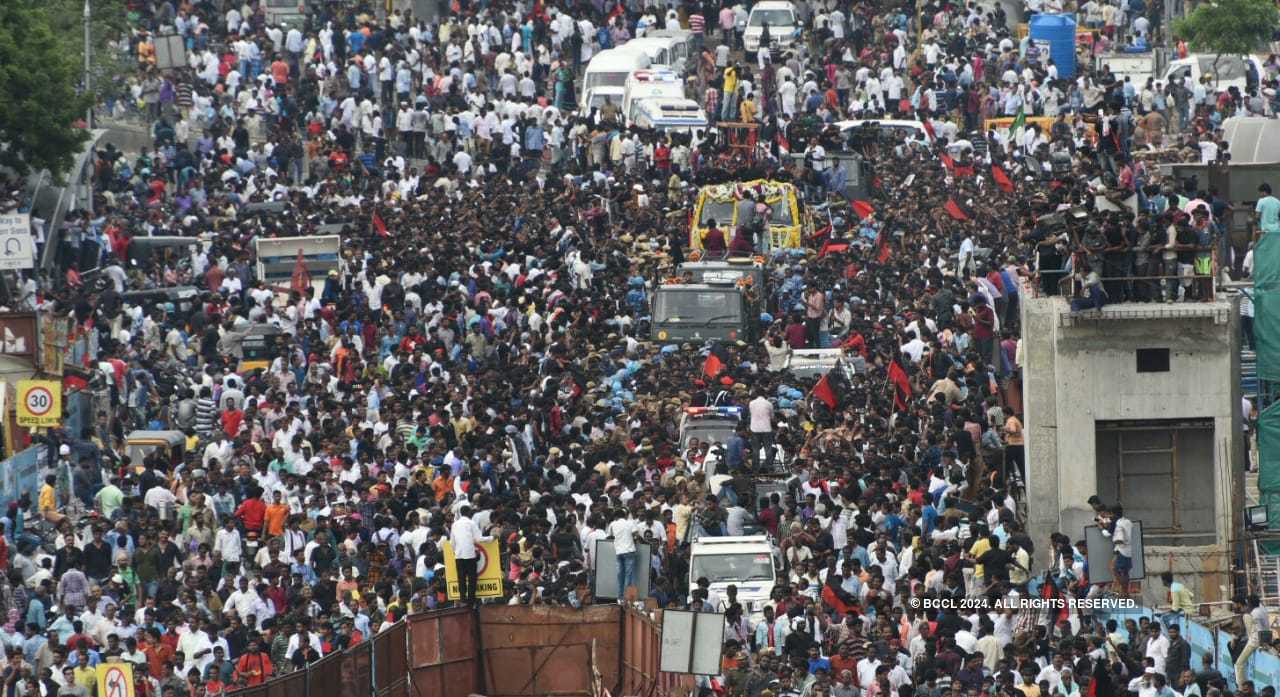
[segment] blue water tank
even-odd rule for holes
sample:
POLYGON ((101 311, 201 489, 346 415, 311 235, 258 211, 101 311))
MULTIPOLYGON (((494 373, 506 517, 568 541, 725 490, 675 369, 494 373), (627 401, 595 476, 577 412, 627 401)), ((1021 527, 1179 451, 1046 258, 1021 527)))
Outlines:
POLYGON ((1076 63, 1075 43, 1076 39, 1076 23, 1073 16, 1064 14, 1036 14, 1029 21, 1029 38, 1039 46, 1042 52, 1047 51, 1057 67, 1059 79, 1070 79, 1075 77, 1076 63))

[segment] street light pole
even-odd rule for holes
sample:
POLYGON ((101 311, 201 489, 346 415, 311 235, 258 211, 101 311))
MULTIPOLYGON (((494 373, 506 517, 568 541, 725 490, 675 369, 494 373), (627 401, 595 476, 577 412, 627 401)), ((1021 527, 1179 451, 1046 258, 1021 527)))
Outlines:
MULTIPOLYGON (((92 91, 91 74, 91 11, 90 0, 85 0, 83 11, 84 45, 84 87, 86 95, 91 95, 92 91)), ((90 101, 86 116, 86 128, 91 130, 93 126, 93 105, 90 101)))
MULTIPOLYGON (((91 35, 91 0, 85 0, 83 11, 84 33, 84 83, 85 93, 89 98, 86 115, 86 126, 91 142, 93 137, 92 133, 94 125, 94 100, 92 94, 91 61, 92 40, 91 35)), ((93 190, 93 176, 84 177, 85 208, 91 217, 94 211, 93 190)), ((93 161, 92 157, 86 164, 91 168, 93 161)), ((82 176, 82 172, 75 172, 75 176, 82 176)))

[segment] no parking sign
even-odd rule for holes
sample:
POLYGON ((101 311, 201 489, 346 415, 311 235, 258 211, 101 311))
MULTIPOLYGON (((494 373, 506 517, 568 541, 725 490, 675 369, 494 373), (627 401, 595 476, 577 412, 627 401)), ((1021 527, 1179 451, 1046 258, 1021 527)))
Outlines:
POLYGON ((125 663, 107 663, 103 662, 96 666, 97 678, 97 697, 134 697, 134 685, 131 666, 125 663))
MULTIPOLYGON (((477 560, 477 575, 476 598, 494 598, 503 596, 503 577, 499 545, 497 540, 486 542, 476 542, 477 560)), ((452 544, 446 541, 444 545, 444 557, 447 597, 452 600, 460 599, 460 586, 452 544)))
POLYGON ((28 427, 55 427, 61 424, 62 416, 62 384, 55 380, 23 380, 18 382, 17 397, 17 425, 28 427))

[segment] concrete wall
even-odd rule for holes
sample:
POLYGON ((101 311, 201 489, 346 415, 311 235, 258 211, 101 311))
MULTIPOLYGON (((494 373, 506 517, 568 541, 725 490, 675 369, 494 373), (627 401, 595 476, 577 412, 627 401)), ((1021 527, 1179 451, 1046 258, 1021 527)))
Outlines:
POLYGON ((1230 301, 1194 304, 1123 304, 1106 307, 1101 313, 1071 313, 1063 298, 1032 298, 1023 304, 1024 382, 1029 532, 1038 541, 1058 530, 1078 540, 1094 515, 1085 501, 1098 491, 1094 429, 1097 421, 1164 419, 1212 419, 1214 432, 1213 461, 1204 464, 1215 468, 1215 523, 1218 545, 1166 548, 1147 546, 1148 580, 1143 593, 1162 603, 1165 595, 1157 574, 1171 567, 1193 589, 1198 600, 1215 600, 1227 595, 1230 552, 1226 544, 1233 539, 1244 488, 1241 463, 1238 310, 1230 301), (1137 373, 1135 351, 1140 348, 1170 348, 1170 371, 1157 373, 1137 373))

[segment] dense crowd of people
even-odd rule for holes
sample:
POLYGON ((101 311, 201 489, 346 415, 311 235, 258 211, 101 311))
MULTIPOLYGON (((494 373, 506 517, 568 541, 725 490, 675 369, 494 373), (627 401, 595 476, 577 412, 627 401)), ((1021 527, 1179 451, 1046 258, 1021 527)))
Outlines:
MULTIPOLYGON (((143 152, 97 151, 94 215, 73 214, 54 236, 59 273, 29 284, 20 303, 73 318, 100 348, 82 367, 101 397, 82 432, 55 429, 43 437, 51 463, 36 492, 9 505, 1 555, 5 697, 93 694, 99 661, 132 661, 140 694, 203 697, 257 684, 366 639, 408 614, 471 601, 478 544, 499 543, 505 603, 590 605, 596 541, 612 538, 624 586, 637 544, 651 547, 651 599, 659 606, 726 613, 724 672, 702 687, 749 697, 1184 695, 1275 694, 1193 660, 1175 621, 1095 621, 1090 613, 994 610, 996 599, 1093 596, 1083 544, 1065 534, 1034 540, 1025 532, 1018 306, 1027 293, 1069 296, 1076 311, 1096 311, 1109 302, 1210 300, 1218 273, 1247 274, 1248 241, 1226 235, 1227 202, 1205 182, 1161 180, 1153 161, 1227 157, 1220 124, 1235 113, 1274 113, 1276 58, 1247 90, 1217 93, 1210 82, 1138 85, 1093 72, 1082 49, 1079 75, 1065 76, 1036 43, 1018 37, 1001 4, 876 1, 799 3, 800 37, 786 49, 741 53, 747 5, 456 1, 432 21, 346 1, 308 2, 305 23, 275 26, 256 2, 135 2, 120 47, 138 62, 99 106, 100 119, 145 118, 155 145, 143 152), (649 339, 652 286, 689 255, 688 214, 700 184, 766 177, 836 190, 826 154, 850 149, 869 159, 875 176, 866 201, 836 203, 819 246, 769 259, 762 341, 666 345, 649 339), (755 123, 759 147, 746 154, 715 131, 694 134, 629 128, 614 106, 579 113, 580 74, 592 55, 656 28, 691 29, 701 50, 687 65, 688 93, 722 120, 755 123), (689 535, 739 534, 750 517, 776 542, 780 573, 771 604, 752 609, 689 580, 689 535), (341 253, 324 280, 298 269, 287 288, 257 277, 253 240, 314 234, 322 226, 341 230, 341 253), (789 351, 835 345, 862 357, 867 368, 819 400, 786 368, 789 351), (741 405, 749 416, 728 444, 681 448, 677 424, 683 406, 741 405), (919 119, 927 135, 839 134, 837 120, 883 118, 919 119), (762 443, 782 451, 787 495, 754 499, 762 443), (136 459, 124 444, 130 431, 172 429, 186 436, 175 460, 160 449, 136 459), (279 330, 266 368, 240 370, 248 329, 265 324, 279 330), (159 70, 155 36, 185 36, 189 66, 159 70), (195 300, 139 300, 134 291, 195 286, 195 300), (446 593, 445 541, 463 577, 460 601, 446 593), (191 248, 152 249, 139 241, 160 235, 199 238, 191 248), (713 456, 734 476, 714 489, 703 468, 713 456), (1015 117, 1013 129, 987 127, 988 118, 1015 117)), ((1094 48, 1131 44, 1158 31, 1158 3, 1091 1, 1077 9, 1094 48)), ((1280 200, 1259 203, 1261 233, 1280 231, 1280 200)), ((1192 607, 1185 587, 1169 578, 1175 611, 1192 607)), ((1062 3, 1036 1, 1027 12, 1062 11, 1062 3)))

